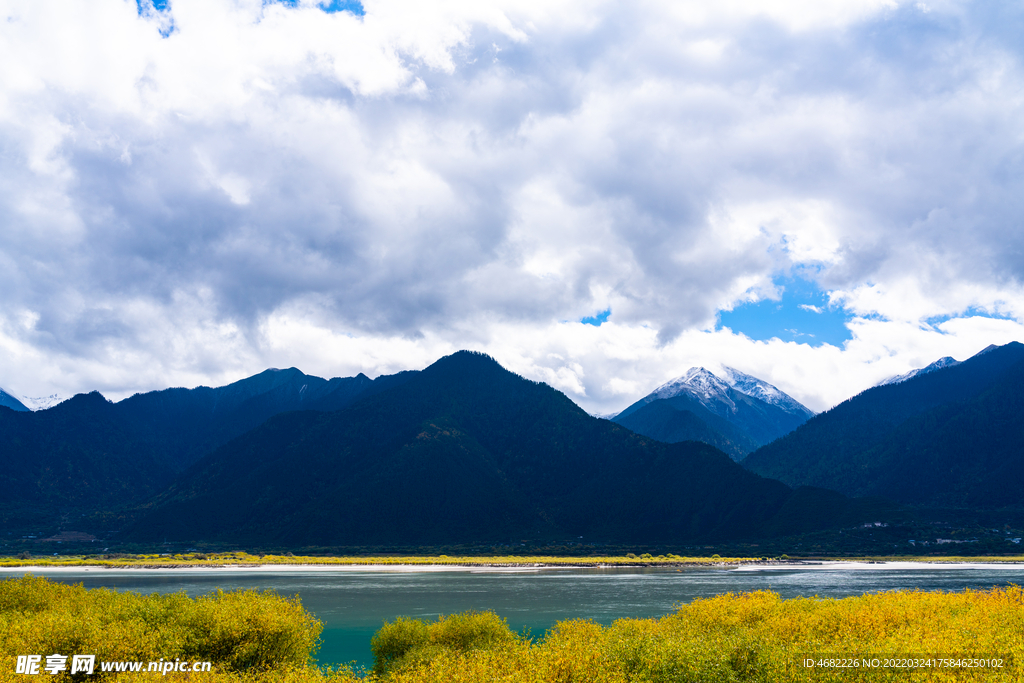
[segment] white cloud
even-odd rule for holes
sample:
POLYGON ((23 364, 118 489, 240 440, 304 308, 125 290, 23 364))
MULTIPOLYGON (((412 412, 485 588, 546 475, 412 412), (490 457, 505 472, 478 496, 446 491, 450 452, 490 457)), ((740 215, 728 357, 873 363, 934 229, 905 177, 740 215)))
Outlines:
POLYGON ((0 304, 0 383, 24 395, 100 388, 113 397, 172 384, 219 383, 269 367, 294 365, 316 374, 376 374, 421 366, 460 347, 483 349, 525 376, 549 382, 599 413, 615 410, 694 364, 728 364, 774 382, 817 409, 888 375, 1015 338, 1024 315, 1024 168, 1024 76, 1017 27, 1024 11, 1006 4, 871 1, 557 2, 366 0, 364 16, 323 12, 310 0, 293 7, 250 0, 175 0, 169 13, 143 13, 128 0, 0 2, 0 304), (714 328, 717 313, 751 300, 782 296, 774 280, 797 271, 814 274, 835 305, 852 311, 854 338, 842 347, 756 341, 714 328), (599 327, 573 322, 609 308, 612 317, 599 327))

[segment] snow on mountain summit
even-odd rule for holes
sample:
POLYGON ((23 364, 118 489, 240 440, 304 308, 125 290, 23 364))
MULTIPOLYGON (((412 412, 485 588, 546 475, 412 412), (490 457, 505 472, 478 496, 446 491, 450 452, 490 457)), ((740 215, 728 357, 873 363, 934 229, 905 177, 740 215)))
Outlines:
POLYGON ((759 399, 770 405, 774 405, 792 414, 802 415, 809 419, 815 413, 810 410, 781 390, 769 383, 725 365, 723 368, 724 380, 730 387, 742 393, 759 399))
MULTIPOLYGON (((912 370, 906 373, 888 378, 877 384, 876 386, 881 386, 900 383, 910 379, 916 376, 926 374, 943 368, 955 366, 961 363, 948 355, 932 363, 925 367, 912 370)), ((984 353, 990 349, 985 349, 977 355, 984 353)))
POLYGON ((731 405, 732 401, 728 397, 729 386, 714 374, 702 367, 692 367, 685 374, 662 385, 652 393, 657 398, 669 398, 685 392, 705 400, 724 399, 731 405))
POLYGON ((8 407, 14 410, 22 412, 44 410, 63 402, 67 398, 55 394, 34 398, 15 394, 0 387, 0 405, 8 407))
POLYGON ((661 385, 651 393, 638 400, 614 417, 613 421, 639 434, 670 443, 693 440, 702 441, 721 450, 736 462, 757 448, 791 432, 815 414, 769 383, 731 368, 725 368, 719 376, 703 367, 691 367, 685 374, 661 385))
POLYGON ((658 387, 650 396, 654 399, 669 398, 683 394, 690 395, 711 411, 720 414, 725 410, 735 413, 736 407, 734 399, 730 396, 731 390, 747 395, 779 408, 791 414, 798 415, 805 419, 812 417, 814 413, 776 387, 762 380, 729 367, 723 367, 724 377, 719 377, 702 367, 692 367, 685 374, 658 387))
POLYGON ((37 397, 20 397, 21 402, 33 411, 46 410, 62 402, 67 399, 55 393, 47 396, 37 397))

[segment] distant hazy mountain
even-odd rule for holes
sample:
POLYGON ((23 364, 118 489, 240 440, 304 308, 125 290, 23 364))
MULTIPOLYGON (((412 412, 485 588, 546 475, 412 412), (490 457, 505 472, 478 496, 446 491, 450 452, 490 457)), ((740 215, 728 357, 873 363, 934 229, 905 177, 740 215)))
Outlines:
POLYGON ((925 374, 948 367, 952 367, 960 363, 951 357, 947 356, 936 361, 925 367, 913 370, 906 373, 888 378, 877 384, 876 386, 881 386, 900 383, 914 377, 925 374))
POLYGON ((791 431, 811 417, 814 413, 771 384, 731 368, 724 368, 724 378, 720 378, 702 367, 693 367, 682 376, 664 384, 611 419, 638 433, 671 443, 689 440, 699 441, 713 445, 737 460, 759 447, 791 431))
POLYGON ((810 489, 793 490, 745 471, 716 449, 698 443, 666 444, 642 437, 606 420, 592 418, 561 393, 544 384, 522 379, 482 354, 460 352, 440 360, 403 383, 332 413, 294 412, 279 415, 199 461, 152 503, 152 510, 125 535, 130 540, 192 540, 319 546, 386 544, 491 543, 526 538, 680 542, 794 532, 827 525, 851 514, 851 502, 834 493, 810 489))
POLYGON ((16 397, 0 387, 0 405, 15 411, 25 412, 30 409, 26 406, 16 397))
POLYGON ((742 463, 752 471, 795 485, 821 486, 852 495, 881 495, 897 501, 928 506, 981 508, 1024 505, 1024 489, 1019 485, 1024 472, 1024 346, 1016 342, 986 350, 961 363, 953 363, 892 383, 874 387, 817 416, 791 434, 752 453, 742 463))
POLYGON ((0 406, 5 406, 18 411, 36 411, 49 409, 67 399, 56 394, 52 394, 47 396, 38 397, 16 396, 0 387, 0 406))
POLYGON ((46 396, 34 397, 22 396, 21 401, 31 410, 36 411, 49 409, 68 399, 57 394, 51 394, 46 396))

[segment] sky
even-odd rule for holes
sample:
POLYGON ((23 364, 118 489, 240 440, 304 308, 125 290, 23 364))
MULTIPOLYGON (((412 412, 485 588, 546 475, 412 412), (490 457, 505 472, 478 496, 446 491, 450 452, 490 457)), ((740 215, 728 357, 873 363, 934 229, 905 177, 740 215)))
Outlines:
POLYGON ((1024 5, 1003 1, 793 0, 634 0, 373 0, 319 3, 314 0, 0 0, 0 386, 24 397, 98 390, 112 400, 168 386, 222 385, 274 366, 326 377, 416 370, 459 348, 485 351, 509 369, 557 388, 592 413, 614 413, 694 365, 730 366, 769 381, 815 410, 827 408, 888 377, 948 356, 962 360, 983 348, 1024 338, 1024 5))

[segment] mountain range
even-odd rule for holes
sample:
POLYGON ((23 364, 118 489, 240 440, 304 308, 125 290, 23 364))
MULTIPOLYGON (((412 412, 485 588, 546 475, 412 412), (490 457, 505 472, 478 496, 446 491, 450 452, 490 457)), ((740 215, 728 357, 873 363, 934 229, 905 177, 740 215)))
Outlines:
POLYGON ((749 474, 719 451, 701 443, 666 444, 637 435, 620 426, 588 415, 559 391, 510 373, 485 354, 461 352, 441 359, 401 385, 330 413, 294 412, 279 415, 199 461, 152 503, 152 510, 127 531, 126 538, 139 541, 241 540, 304 545, 426 544, 456 541, 485 543, 523 537, 549 539, 566 538, 626 542, 687 542, 742 538, 821 527, 856 514, 857 505, 834 493, 793 488, 749 474))
POLYGON ((510 373, 486 355, 460 351, 420 371, 388 376, 321 379, 290 370, 271 370, 222 388, 173 389, 137 395, 113 404, 97 393, 80 395, 42 412, 0 411, 0 515, 6 528, 59 523, 64 527, 115 530, 127 541, 214 541, 293 545, 423 544, 532 538, 584 538, 604 541, 697 542, 798 533, 861 517, 870 506, 834 493, 806 487, 793 488, 746 471, 715 448, 697 442, 665 444, 588 415, 559 391, 510 373))
POLYGON ((773 538, 840 528, 908 510, 1024 510, 1024 493, 1017 484, 1024 472, 1024 344, 989 348, 962 363, 946 359, 870 389, 817 416, 769 383, 727 367, 719 375, 694 367, 608 420, 593 418, 552 387, 521 378, 481 353, 458 352, 420 370, 379 377, 318 378, 295 369, 269 370, 224 387, 156 390, 113 403, 96 393, 78 395, 49 409, 32 411, 23 404, 0 405, 0 523, 6 529, 76 529, 133 542, 215 542, 282 547, 494 543, 525 538, 678 544, 773 538))
POLYGON ((326 380, 294 370, 270 370, 220 388, 169 389, 136 395, 114 404, 98 393, 80 394, 49 409, 37 411, 0 409, 0 520, 9 527, 94 514, 102 510, 115 524, 127 510, 166 487, 181 471, 217 447, 261 424, 272 415, 291 410, 337 410, 361 397, 404 382, 412 374, 402 373, 371 380, 364 375, 326 380))
POLYGON ((722 379, 702 367, 693 367, 681 376, 664 384, 610 419, 636 432, 665 442, 700 441, 715 446, 737 461, 761 446, 790 432, 813 416, 813 412, 773 385, 729 367, 724 368, 722 379))

